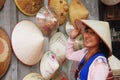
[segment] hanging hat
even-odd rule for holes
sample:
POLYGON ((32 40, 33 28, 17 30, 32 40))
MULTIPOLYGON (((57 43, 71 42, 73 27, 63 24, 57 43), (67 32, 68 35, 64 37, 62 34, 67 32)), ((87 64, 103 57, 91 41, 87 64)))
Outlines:
POLYGON ((39 11, 36 16, 36 24, 40 30, 41 30, 44 36, 49 37, 50 37, 56 32, 58 27, 59 27, 59 23, 53 10, 50 8, 46 6, 44 7, 42 7, 39 11))
POLYGON ((15 3, 19 10, 23 13, 28 16, 32 16, 36 15, 36 14, 43 5, 44 4, 43 1, 45 0, 14 0, 15 3))
POLYGON ((102 1, 105 5, 112 6, 117 4, 120 3, 120 0, 101 0, 101 3, 102 1))
POLYGON ((108 58, 108 59, 110 66, 111 70, 113 71, 113 75, 120 75, 120 60, 118 59, 113 55, 108 58))
MULTIPOLYGON (((109 23, 104 21, 90 20, 83 20, 79 21, 79 22, 84 24, 88 26, 87 27, 91 28, 101 39, 105 44, 108 48, 109 50, 109 54, 112 55, 112 48, 111 39, 110 30, 109 23)), ((82 30, 83 25, 79 25, 81 28, 82 30)), ((76 23, 76 25, 77 25, 77 24, 76 23)))
POLYGON ((49 50, 53 52, 55 54, 56 54, 57 59, 60 65, 61 64, 63 63, 65 59, 66 49, 67 39, 65 35, 61 32, 58 32, 54 34, 51 38, 49 44, 49 50))
POLYGON ((52 78, 59 67, 59 64, 57 60, 56 56, 53 52, 49 51, 47 51, 43 56, 41 60, 40 66, 40 70, 41 74, 44 78, 48 80, 52 78))
POLYGON ((52 8, 53 8, 53 9, 55 12, 57 16, 57 18, 59 22, 60 25, 64 24, 66 22, 69 9, 68 7, 67 0, 48 0, 48 6, 52 8))
POLYGON ((89 12, 85 6, 82 2, 81 0, 71 0, 69 8, 69 15, 71 23, 72 24, 74 28, 76 28, 75 21, 77 19, 81 20, 82 19, 87 19, 89 15, 89 12))
POLYGON ((17 24, 16 25, 14 29, 13 28, 12 37, 12 41, 11 39, 12 43, 12 46, 16 56, 20 61, 27 65, 34 65, 39 62, 44 51, 44 38, 42 34, 42 33, 35 24, 30 21, 24 20, 22 21, 17 24))
POLYGON ((44 78, 38 73, 30 73, 24 77, 23 80, 44 80, 44 78))
POLYGON ((70 34, 74 29, 73 24, 72 26, 71 22, 67 21, 65 26, 65 30, 68 36, 70 36, 70 34))
POLYGON ((11 56, 12 51, 11 50, 11 46, 9 38, 6 32, 1 28, 0 29, 0 78, 5 74, 10 64, 11 56))

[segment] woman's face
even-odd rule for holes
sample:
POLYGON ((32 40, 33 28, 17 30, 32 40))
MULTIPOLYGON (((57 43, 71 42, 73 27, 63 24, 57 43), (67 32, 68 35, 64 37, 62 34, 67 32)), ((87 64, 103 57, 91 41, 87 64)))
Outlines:
POLYGON ((86 28, 83 34, 84 40, 84 45, 88 48, 100 47, 99 46, 100 40, 99 36, 91 29, 89 27, 87 30, 86 28))

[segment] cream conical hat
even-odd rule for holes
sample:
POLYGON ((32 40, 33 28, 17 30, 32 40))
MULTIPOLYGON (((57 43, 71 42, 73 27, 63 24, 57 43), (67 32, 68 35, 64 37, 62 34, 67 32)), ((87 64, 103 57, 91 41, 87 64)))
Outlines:
POLYGON ((59 64, 62 64, 65 60, 66 49, 67 39, 65 35, 61 32, 58 32, 54 34, 50 39, 49 46, 49 50, 53 52, 56 56, 57 58, 57 62, 58 60, 59 64), (58 45, 59 45, 59 46, 58 47, 58 45))
POLYGON ((27 65, 34 65, 40 61, 38 60, 40 60, 44 50, 44 38, 41 32, 35 24, 30 21, 24 20, 22 21, 17 24, 16 25, 14 29, 13 28, 12 37, 12 41, 11 39, 12 43, 12 46, 15 53, 15 54, 20 61, 27 65))
POLYGON ((109 57, 108 59, 112 72, 113 70, 113 75, 120 75, 120 60, 119 60, 113 55, 109 57))
POLYGON ((30 73, 24 77, 23 80, 46 80, 38 73, 30 73))
POLYGON ((40 63, 40 70, 41 74, 43 77, 44 78, 47 80, 51 79, 52 78, 59 67, 59 63, 58 63, 56 55, 51 51, 47 51, 43 56, 40 63))
POLYGON ((120 0, 101 0, 103 3, 110 6, 115 5, 119 3, 120 3, 120 0))
POLYGON ((82 2, 81 0, 71 0, 69 7, 69 16, 71 23, 72 24, 74 28, 76 28, 75 21, 77 19, 81 20, 82 19, 87 19, 89 15, 89 12, 85 6, 82 2))
POLYGON ((98 35, 103 41, 109 49, 110 53, 108 54, 112 55, 112 50, 111 37, 110 32, 109 23, 104 21, 90 20, 81 20, 81 22, 83 22, 85 24, 98 34, 98 35))

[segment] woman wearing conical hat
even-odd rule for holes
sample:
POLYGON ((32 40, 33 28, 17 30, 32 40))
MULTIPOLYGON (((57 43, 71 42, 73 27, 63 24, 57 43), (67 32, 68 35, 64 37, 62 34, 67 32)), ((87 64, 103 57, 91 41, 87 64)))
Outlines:
POLYGON ((109 68, 108 64, 107 59, 111 54, 112 56, 111 40, 110 31, 108 22, 92 20, 76 20, 75 22, 77 27, 72 31, 68 40, 67 50, 66 51, 66 55, 67 59, 72 60, 79 61, 79 64, 77 69, 76 67, 75 80, 106 80, 109 72, 109 68), (74 51, 73 45, 75 40, 75 38, 79 35, 83 35, 84 43, 84 48, 80 50, 74 51))

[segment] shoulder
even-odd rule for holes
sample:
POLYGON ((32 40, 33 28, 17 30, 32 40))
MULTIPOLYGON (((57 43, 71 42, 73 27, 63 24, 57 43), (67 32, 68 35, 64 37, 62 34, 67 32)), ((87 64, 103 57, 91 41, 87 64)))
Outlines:
POLYGON ((97 55, 97 57, 95 57, 91 64, 89 68, 92 69, 96 69, 94 68, 100 67, 107 68, 108 67, 108 63, 106 57, 105 57, 101 55, 97 55))
POLYGON ((94 63, 103 63, 107 64, 107 60, 106 57, 102 56, 98 56, 94 61, 94 63))
POLYGON ((109 70, 108 63, 107 63, 107 59, 104 56, 99 56, 92 63, 91 66, 89 67, 89 72, 88 75, 90 75, 88 76, 88 80, 91 80, 92 77, 92 80, 94 79, 95 80, 98 79, 99 76, 100 80, 105 80, 105 78, 107 77, 108 71, 109 70), (100 74, 102 74, 100 75, 100 74), (103 79, 104 78, 104 79, 103 79))

